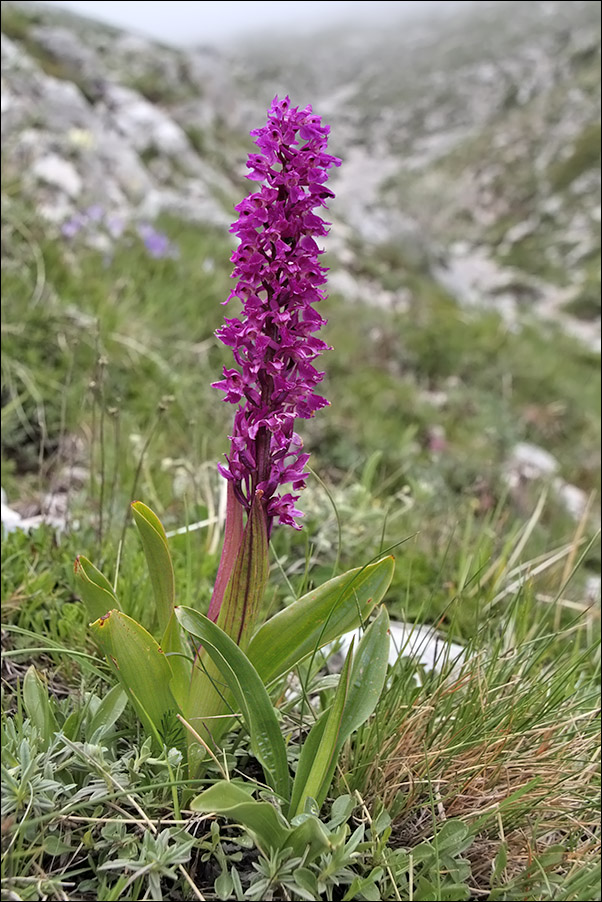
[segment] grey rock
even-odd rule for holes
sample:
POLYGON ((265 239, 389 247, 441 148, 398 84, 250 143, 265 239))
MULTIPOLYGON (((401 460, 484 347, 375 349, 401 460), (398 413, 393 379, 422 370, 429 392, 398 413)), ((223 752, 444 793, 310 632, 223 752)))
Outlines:
MULTIPOLYGON (((443 636, 431 626, 391 621, 390 626, 389 664, 394 665, 400 657, 411 658, 413 662, 429 671, 439 671, 451 665, 458 666, 465 654, 465 648, 443 636)), ((353 640, 356 647, 363 633, 358 629, 344 634, 339 641, 336 656, 329 664, 330 670, 339 670, 353 640)))
POLYGON ((121 85, 108 85, 99 111, 116 131, 125 137, 132 148, 138 152, 154 149, 158 153, 168 156, 181 156, 191 150, 186 134, 178 124, 162 110, 133 90, 121 85))
POLYGON ((59 516, 54 512, 47 512, 33 516, 25 517, 8 505, 6 497, 6 494, 2 488, 2 500, 0 508, 0 520, 3 532, 9 533, 18 530, 25 532, 29 532, 43 525, 49 525, 60 531, 65 528, 66 522, 64 516, 59 516))
POLYGON ((55 154, 50 154, 37 160, 32 167, 32 173, 34 177, 49 185, 57 188, 71 198, 76 199, 82 192, 82 180, 75 167, 71 162, 55 154))
POLYGON ((232 214, 228 214, 211 195, 205 183, 197 180, 190 180, 187 184, 186 193, 175 189, 161 188, 154 188, 145 195, 139 208, 140 214, 149 219, 155 218, 160 212, 167 212, 193 222, 206 222, 227 229, 232 221, 232 214))
POLYGON ((585 591, 586 599, 589 601, 597 602, 599 605, 601 598, 601 594, 602 580, 600 576, 594 575, 589 575, 586 581, 585 591))
POLYGON ((553 476, 559 470, 559 464, 555 457, 539 446, 524 441, 514 446, 507 465, 510 475, 528 480, 553 476))
POLYGON ((554 487, 557 498, 566 510, 576 521, 580 521, 587 511, 588 503, 588 494, 576 486, 559 479, 554 481, 554 487))
POLYGON ((554 456, 544 449, 531 443, 521 442, 514 447, 505 467, 507 483, 512 490, 520 490, 524 483, 539 479, 548 479, 555 497, 575 521, 580 521, 586 513, 588 506, 588 495, 580 488, 567 482, 558 475, 559 463, 554 456))
POLYGON ((65 133, 74 128, 87 129, 93 126, 94 120, 93 110, 79 88, 71 82, 51 77, 46 75, 41 82, 39 99, 35 105, 33 111, 37 120, 44 123, 49 130, 58 135, 65 133))
POLYGON ((48 25, 40 25, 31 28, 31 37, 39 47, 59 65, 65 67, 66 74, 75 76, 88 72, 97 74, 96 55, 89 43, 83 40, 76 30, 67 27, 48 25))

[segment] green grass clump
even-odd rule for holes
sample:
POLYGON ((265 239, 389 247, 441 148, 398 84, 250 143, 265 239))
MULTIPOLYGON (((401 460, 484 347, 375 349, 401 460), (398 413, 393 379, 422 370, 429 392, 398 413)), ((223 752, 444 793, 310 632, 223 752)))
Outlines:
POLYGON ((177 85, 167 83, 164 74, 160 71, 149 70, 134 77, 129 80, 128 86, 137 91, 153 104, 168 106, 189 100, 199 96, 199 89, 188 82, 184 76, 182 81, 177 85))

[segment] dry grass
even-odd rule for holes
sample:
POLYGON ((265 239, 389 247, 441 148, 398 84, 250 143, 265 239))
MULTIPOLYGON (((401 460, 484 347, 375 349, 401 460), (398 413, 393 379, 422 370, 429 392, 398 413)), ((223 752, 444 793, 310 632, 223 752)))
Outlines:
POLYGON ((534 668, 529 658, 544 657, 543 649, 528 644, 494 660, 478 654, 443 674, 414 689, 411 705, 402 702, 413 691, 401 676, 393 683, 372 726, 340 763, 347 784, 358 790, 371 811, 381 805, 393 815, 391 843, 398 848, 412 848, 435 835, 444 821, 458 818, 470 827, 475 840, 465 854, 472 864, 472 890, 476 897, 489 895, 496 856, 505 847, 504 883, 520 882, 527 894, 534 879, 545 880, 548 869, 567 878, 574 867, 594 866, 600 855, 599 776, 600 745, 598 700, 581 678, 585 661, 569 659, 534 668))

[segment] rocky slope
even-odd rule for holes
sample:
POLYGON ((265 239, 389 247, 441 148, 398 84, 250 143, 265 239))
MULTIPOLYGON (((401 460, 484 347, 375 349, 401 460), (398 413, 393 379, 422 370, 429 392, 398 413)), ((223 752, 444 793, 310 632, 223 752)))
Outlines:
POLYGON ((288 93, 301 103, 312 102, 333 126, 333 149, 345 158, 335 186, 337 227, 330 245, 334 288, 342 294, 387 306, 408 304, 407 271, 424 271, 462 303, 495 307, 513 324, 534 314, 555 318, 593 347, 600 344, 600 75, 599 3, 579 2, 488 3, 427 21, 395 22, 361 31, 339 29, 312 37, 249 44, 229 53, 206 48, 170 48, 84 19, 28 4, 2 3, 2 128, 6 195, 31 195, 42 215, 59 226, 80 210, 99 203, 118 216, 151 218, 163 211, 223 226, 230 222, 232 202, 240 196, 249 129, 261 121, 273 93, 288 93))
POLYGON ((266 55, 250 52, 246 56, 247 75, 242 82, 250 95, 285 88, 293 58, 293 81, 332 119, 336 150, 345 158, 337 193, 337 210, 367 245, 393 244, 409 265, 425 264, 449 291, 467 303, 492 305, 512 322, 529 311, 557 318, 592 346, 600 348, 600 6, 591 2, 479 3, 467 10, 369 33, 328 35, 266 55))

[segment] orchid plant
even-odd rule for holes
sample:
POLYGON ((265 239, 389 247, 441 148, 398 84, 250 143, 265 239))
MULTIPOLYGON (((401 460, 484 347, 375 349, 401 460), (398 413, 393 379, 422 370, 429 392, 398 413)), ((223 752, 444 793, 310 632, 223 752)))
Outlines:
POLYGON ((222 378, 214 384, 236 408, 226 461, 218 466, 227 483, 227 509, 223 547, 208 614, 177 605, 174 573, 165 530, 156 515, 139 500, 131 506, 147 561, 154 595, 154 616, 143 626, 125 614, 109 581, 81 555, 74 566, 79 590, 92 621, 92 632, 141 721, 158 748, 179 747, 186 756, 190 779, 200 776, 209 755, 215 755, 226 732, 242 720, 268 786, 282 808, 279 816, 269 802, 252 799, 248 788, 223 781, 212 786, 191 803, 196 810, 220 812, 245 824, 263 850, 301 843, 320 852, 331 842, 315 815, 325 800, 342 744, 372 713, 384 684, 388 657, 388 616, 383 606, 366 630, 356 652, 349 650, 331 704, 308 732, 292 783, 285 740, 274 704, 290 671, 346 632, 366 623, 390 585, 394 564, 390 556, 335 577, 260 624, 259 615, 269 572, 269 540, 274 527, 300 528, 297 502, 308 477, 307 458, 295 421, 311 417, 328 402, 315 391, 324 375, 313 365, 328 345, 315 335, 325 322, 315 305, 323 299, 326 274, 317 240, 327 234, 328 225, 318 213, 334 195, 326 186, 329 170, 341 162, 326 151, 329 129, 309 107, 301 109, 275 97, 265 126, 251 132, 259 152, 249 155, 249 178, 262 184, 236 207, 239 217, 230 229, 240 240, 232 258, 236 283, 229 297, 241 301, 241 314, 227 319, 216 335, 232 350, 235 366, 224 368, 222 378))

